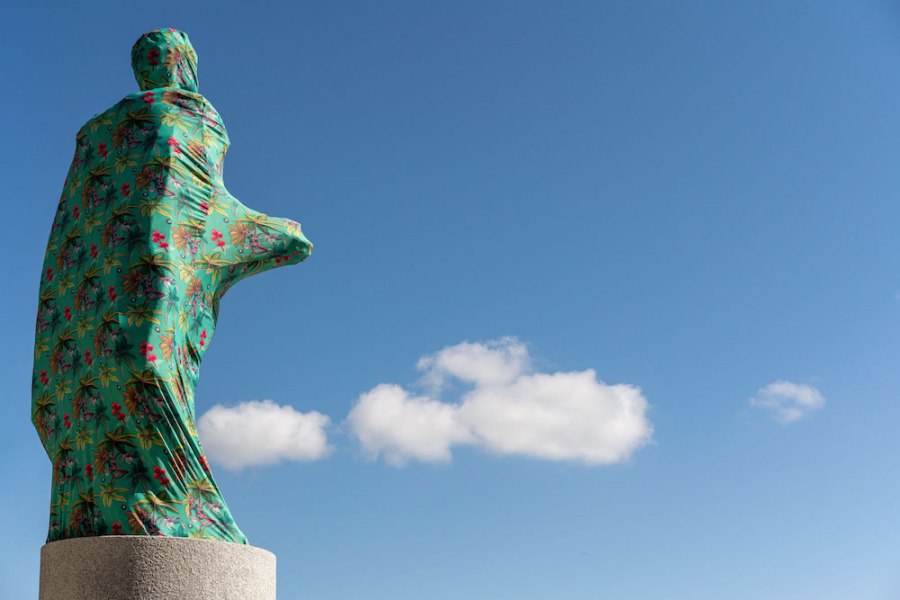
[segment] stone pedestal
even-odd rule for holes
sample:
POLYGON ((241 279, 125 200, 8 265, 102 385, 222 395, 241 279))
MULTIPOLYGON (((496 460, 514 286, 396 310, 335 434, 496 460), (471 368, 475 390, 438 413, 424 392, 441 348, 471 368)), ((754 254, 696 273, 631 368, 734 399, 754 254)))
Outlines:
POLYGON ((41 548, 40 583, 39 600, 276 600, 276 557, 270 552, 256 547, 225 542, 170 537, 124 536, 119 535, 70 539, 48 543, 41 548))

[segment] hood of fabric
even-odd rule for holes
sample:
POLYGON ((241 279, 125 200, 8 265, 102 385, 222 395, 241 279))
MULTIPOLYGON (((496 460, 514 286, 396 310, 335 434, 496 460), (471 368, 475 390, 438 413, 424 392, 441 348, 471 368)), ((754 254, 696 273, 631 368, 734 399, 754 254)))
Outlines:
POLYGON ((197 67, 197 56, 187 34, 172 28, 154 30, 143 35, 133 45, 131 53, 131 62, 135 77, 142 91, 158 88, 177 88, 198 94, 197 67))

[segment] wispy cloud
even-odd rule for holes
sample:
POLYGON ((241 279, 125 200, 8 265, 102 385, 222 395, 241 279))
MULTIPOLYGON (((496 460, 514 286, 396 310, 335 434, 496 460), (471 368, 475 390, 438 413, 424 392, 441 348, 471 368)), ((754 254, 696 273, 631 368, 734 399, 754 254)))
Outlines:
POLYGON ((814 411, 822 408, 825 403, 825 398, 815 387, 808 385, 779 380, 769 384, 758 391, 756 395, 749 401, 751 405, 770 412, 777 421, 783 424, 789 424, 797 421, 814 411))
POLYGON ((533 372, 527 347, 516 338, 508 337, 483 343, 460 343, 419 359, 418 364, 427 393, 417 395, 397 385, 382 384, 362 394, 346 419, 348 428, 371 459, 382 458, 391 465, 401 466, 412 460, 427 462, 449 462, 455 445, 471 445, 499 455, 517 455, 557 461, 579 461, 590 465, 611 464, 626 460, 635 450, 651 441, 653 428, 646 417, 648 405, 639 388, 631 385, 609 385, 597 379, 595 370, 548 373, 533 372), (442 387, 450 379, 472 386, 457 404, 440 400, 442 387))
POLYGON ((312 461, 322 458, 330 453, 326 430, 330 420, 327 416, 314 411, 302 413, 289 406, 281 406, 270 400, 244 402, 232 407, 215 405, 198 419, 198 432, 206 455, 213 461, 231 470, 238 470, 249 466, 271 464, 285 460, 296 461, 312 461))

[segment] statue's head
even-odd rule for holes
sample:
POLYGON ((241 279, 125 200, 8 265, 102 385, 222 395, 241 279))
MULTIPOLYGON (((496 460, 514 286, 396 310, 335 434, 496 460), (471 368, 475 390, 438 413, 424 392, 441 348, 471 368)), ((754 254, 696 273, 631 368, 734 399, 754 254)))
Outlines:
POLYGON ((142 91, 158 88, 176 88, 194 93, 198 93, 197 70, 197 56, 187 34, 172 28, 154 30, 144 34, 134 44, 131 51, 131 63, 137 81, 142 91))

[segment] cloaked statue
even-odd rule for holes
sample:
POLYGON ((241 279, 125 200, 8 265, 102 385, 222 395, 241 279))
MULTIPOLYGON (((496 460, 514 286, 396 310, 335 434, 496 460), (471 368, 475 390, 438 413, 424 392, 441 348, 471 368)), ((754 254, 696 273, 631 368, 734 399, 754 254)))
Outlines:
POLYGON ((131 61, 140 89, 88 121, 77 133, 75 152, 49 236, 39 290, 32 388, 32 419, 53 467, 48 540, 120 534, 203 538, 246 544, 246 537, 236 525, 210 471, 195 428, 194 391, 202 358, 212 341, 220 300, 228 288, 245 277, 275 267, 298 263, 309 256, 312 246, 296 221, 272 217, 245 207, 224 188, 221 165, 230 141, 218 112, 198 91, 196 54, 186 33, 165 28, 142 35, 132 48, 131 61))

